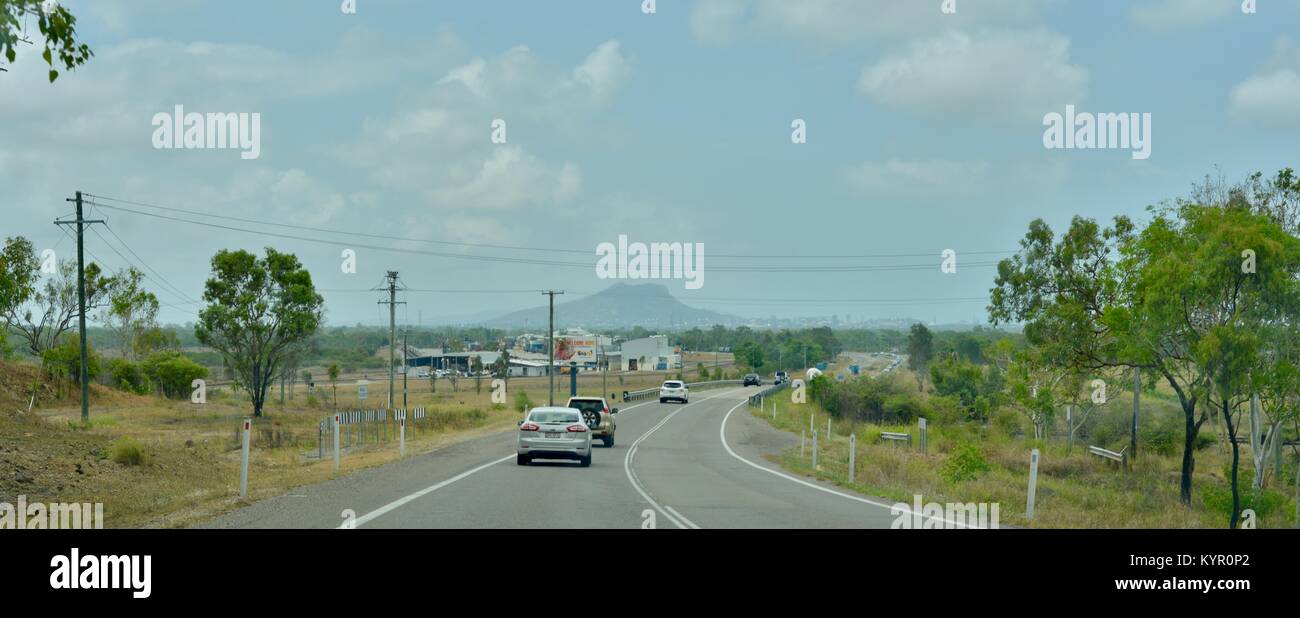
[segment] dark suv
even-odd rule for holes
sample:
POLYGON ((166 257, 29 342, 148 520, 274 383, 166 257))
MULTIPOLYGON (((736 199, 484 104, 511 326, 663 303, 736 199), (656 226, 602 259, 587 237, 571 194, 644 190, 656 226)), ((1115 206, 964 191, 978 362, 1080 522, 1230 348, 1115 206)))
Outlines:
POLYGON ((751 386, 749 385, 760 386, 761 384, 761 379, 758 374, 754 373, 749 373, 744 376, 743 382, 743 386, 751 386))

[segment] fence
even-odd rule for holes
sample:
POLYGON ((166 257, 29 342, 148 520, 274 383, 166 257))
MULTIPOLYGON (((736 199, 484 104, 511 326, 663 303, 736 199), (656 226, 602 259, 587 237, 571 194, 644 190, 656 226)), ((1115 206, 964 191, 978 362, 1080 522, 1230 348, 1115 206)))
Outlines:
MULTIPOLYGON (((404 418, 408 420, 407 425, 415 435, 422 429, 428 430, 430 418, 425 407, 417 407, 409 411, 400 409, 356 410, 338 412, 340 431, 339 442, 341 448, 349 448, 370 443, 381 443, 399 440, 398 422, 404 418)), ((323 459, 326 452, 333 452, 333 444, 332 435, 334 414, 318 422, 318 458, 323 459)))

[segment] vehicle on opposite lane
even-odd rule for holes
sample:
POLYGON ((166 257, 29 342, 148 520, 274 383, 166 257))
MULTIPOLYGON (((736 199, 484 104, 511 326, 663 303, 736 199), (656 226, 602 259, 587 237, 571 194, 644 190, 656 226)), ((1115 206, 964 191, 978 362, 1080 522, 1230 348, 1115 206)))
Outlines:
POLYGON ((689 403, 689 389, 684 382, 677 380, 670 380, 664 382, 660 389, 659 398, 660 403, 665 403, 670 400, 674 401, 678 401, 684 404, 689 403))
POLYGON ((744 376, 743 381, 743 386, 761 386, 761 380, 760 376, 756 373, 749 373, 744 376))
POLYGON ((538 407, 530 411, 524 420, 520 421, 517 443, 517 465, 528 465, 534 459, 558 459, 577 460, 582 467, 589 467, 592 459, 591 447, 592 433, 583 421, 579 410, 565 407, 538 407))
POLYGON ((609 448, 614 446, 617 425, 615 415, 619 412, 618 408, 611 408, 603 397, 571 397, 565 406, 581 411, 583 421, 591 431, 593 439, 600 439, 605 447, 609 448))

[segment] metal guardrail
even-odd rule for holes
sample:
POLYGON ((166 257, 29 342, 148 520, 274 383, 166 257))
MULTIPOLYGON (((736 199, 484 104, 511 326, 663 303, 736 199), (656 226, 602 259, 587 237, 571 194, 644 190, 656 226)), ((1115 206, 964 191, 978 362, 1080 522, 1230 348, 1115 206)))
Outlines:
POLYGON ((759 405, 760 401, 770 396, 787 388, 790 386, 790 381, 772 385, 757 392, 749 397, 749 405, 759 405))
MULTIPOLYGON (((622 396, 622 401, 627 402, 656 396, 660 389, 661 388, 657 387, 635 391, 623 391, 622 396)), ((716 380, 712 381, 707 381, 691 383, 684 383, 688 389, 709 388, 731 385, 738 385, 744 382, 741 380, 716 380)))
POLYGON ((911 445, 912 437, 910 433, 890 432, 881 432, 880 437, 881 440, 886 440, 900 442, 906 442, 911 445))
POLYGON ((1119 452, 1112 451, 1098 446, 1089 446, 1088 450, 1090 454, 1119 463, 1126 466, 1127 460, 1127 454, 1125 453, 1127 446, 1119 452))

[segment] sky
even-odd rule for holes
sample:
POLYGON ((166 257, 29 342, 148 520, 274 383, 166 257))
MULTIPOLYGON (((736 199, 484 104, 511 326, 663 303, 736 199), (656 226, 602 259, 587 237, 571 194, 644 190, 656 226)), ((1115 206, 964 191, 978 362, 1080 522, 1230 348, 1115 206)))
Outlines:
POLYGON ((27 48, 0 78, 0 236, 23 235, 62 258, 74 258, 75 243, 51 221, 72 212, 68 199, 77 189, 94 196, 88 215, 108 221, 86 237, 91 258, 115 270, 135 263, 163 304, 162 322, 194 321, 212 255, 222 248, 295 252, 323 292, 330 325, 387 322, 376 288, 393 269, 407 288, 398 320, 428 325, 466 315, 510 311, 541 304, 540 289, 566 289, 570 298, 615 284, 596 273, 596 246, 627 236, 629 241, 703 243, 705 278, 700 290, 673 279, 660 281, 687 304, 739 315, 983 321, 996 260, 1011 254, 1035 217, 1061 231, 1075 214, 1105 220, 1122 213, 1144 221, 1146 206, 1183 195, 1208 174, 1233 180, 1296 165, 1300 111, 1300 1, 1258 0, 1249 14, 1238 0, 955 0, 946 14, 943 0, 658 0, 650 14, 641 0, 457 1, 357 0, 352 14, 338 1, 66 0, 96 57, 50 84, 39 51, 27 48), (1151 114, 1150 157, 1138 160, 1126 149, 1047 149, 1043 118, 1068 106, 1082 112, 1151 114), (259 157, 246 160, 234 149, 156 149, 154 117, 180 106, 187 112, 260 114, 259 157), (956 272, 941 272, 943 250, 956 251, 956 272), (355 252, 355 272, 345 272, 344 249, 355 252))

